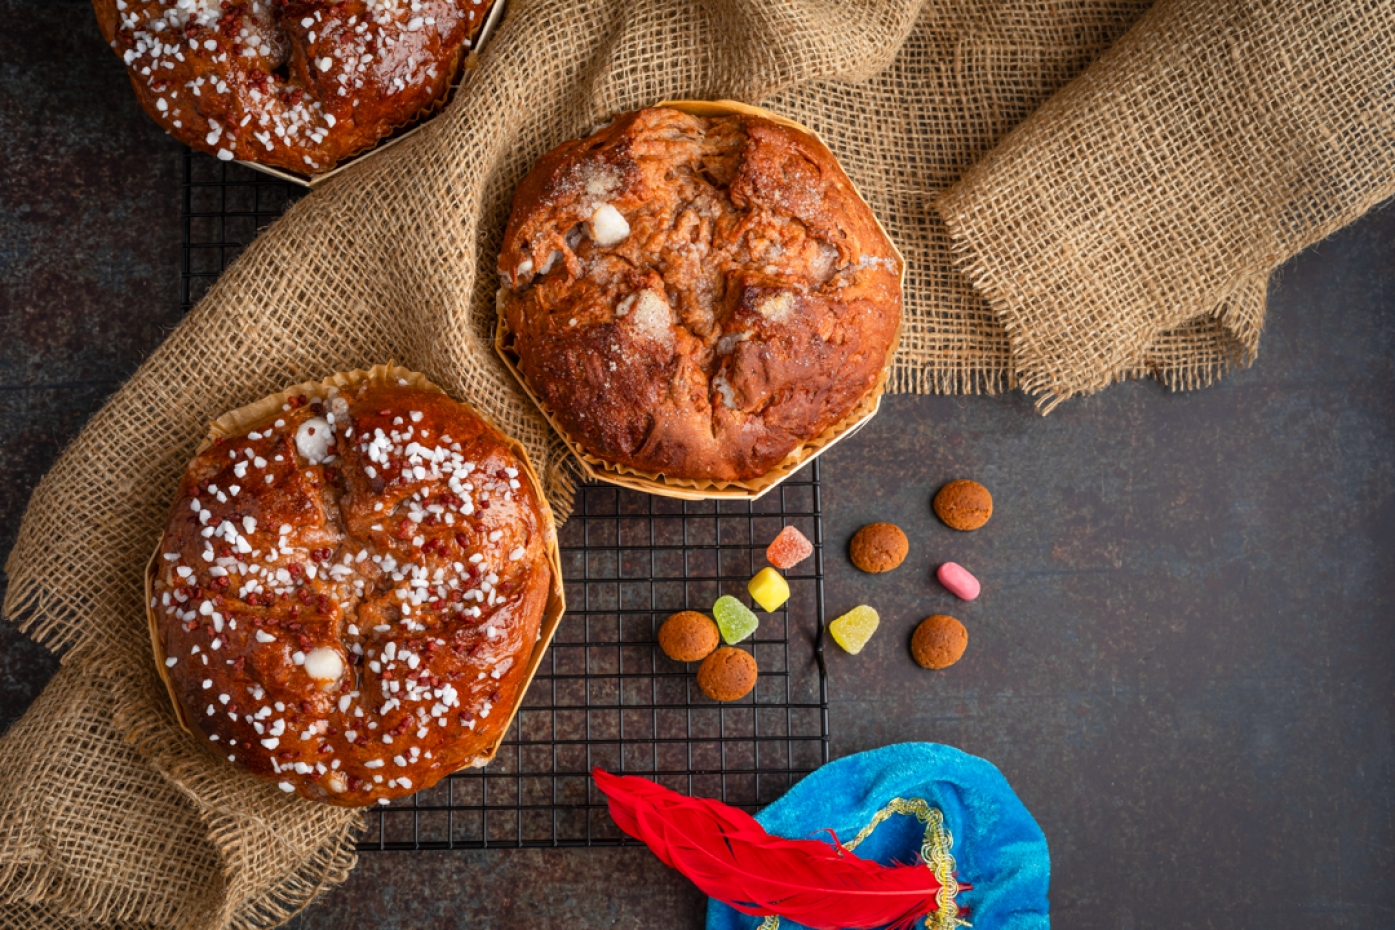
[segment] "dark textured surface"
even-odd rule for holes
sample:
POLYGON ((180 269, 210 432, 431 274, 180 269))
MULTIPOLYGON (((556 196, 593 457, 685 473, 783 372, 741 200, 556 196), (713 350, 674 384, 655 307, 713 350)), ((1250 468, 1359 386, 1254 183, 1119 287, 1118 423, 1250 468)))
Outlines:
MULTIPOLYGON (((1043 826, 1053 851, 1053 908, 1060 927, 1395 927, 1395 368, 1395 205, 1388 205, 1280 270, 1258 364, 1205 391, 1173 396, 1150 384, 1121 385, 1038 418, 1022 397, 893 397, 860 436, 830 451, 825 472, 830 616, 865 600, 881 609, 884 625, 860 657, 830 653, 833 749, 836 756, 902 739, 936 739, 987 757, 1001 767, 1043 826), (936 487, 954 477, 975 477, 995 493, 995 517, 981 532, 960 535, 939 525, 928 506, 936 487), (881 519, 897 521, 911 537, 911 556, 895 573, 860 576, 840 551, 859 525, 881 519), (935 674, 914 667, 906 646, 916 622, 934 611, 955 614, 971 633, 964 660, 935 674), (946 558, 962 563, 984 582, 983 598, 965 606, 938 589, 930 568, 946 558)), ((0 123, 10 143, 0 210, 0 548, 9 549, 28 493, 80 425, 159 340, 178 312, 178 150, 137 109, 118 63, 102 46, 85 3, 5 3, 0 43, 0 123)), ((505 926, 699 926, 701 897, 643 851, 633 849, 364 855, 351 879, 297 920, 301 928, 505 926)), ((22 714, 57 663, 0 624, 0 729, 22 714)))
MULTIPOLYGON (((9 552, 31 489, 104 398, 130 375, 179 317, 179 235, 178 166, 181 149, 150 122, 136 104, 119 60, 104 46, 89 4, 0 1, 0 136, 5 139, 5 180, 0 185, 0 452, 0 551, 9 552)), ((18 717, 58 665, 47 653, 0 623, 0 729, 18 717)))
POLYGON ((901 570, 886 576, 859 575, 830 559, 830 609, 834 614, 864 600, 881 608, 884 626, 861 655, 830 657, 831 730, 835 755, 911 738, 946 742, 996 762, 1040 821, 1053 850, 1053 914, 1063 927, 1170 926, 1395 927, 1395 761, 1391 746, 1395 677, 1395 203, 1383 209, 1294 260, 1277 274, 1259 363, 1207 390, 1174 396, 1147 382, 1118 386, 1037 419, 1024 398, 895 398, 853 443, 832 450, 824 499, 829 539, 847 539, 865 521, 896 518, 911 538, 912 552, 901 570), (920 618, 939 611, 959 617, 970 631, 966 657, 944 673, 921 672, 906 645, 920 618), (928 507, 941 482, 971 476, 994 491, 995 515, 984 529, 966 535, 941 526, 928 507), (974 603, 957 602, 929 577, 931 566, 947 560, 961 563, 983 581, 984 594, 974 603))

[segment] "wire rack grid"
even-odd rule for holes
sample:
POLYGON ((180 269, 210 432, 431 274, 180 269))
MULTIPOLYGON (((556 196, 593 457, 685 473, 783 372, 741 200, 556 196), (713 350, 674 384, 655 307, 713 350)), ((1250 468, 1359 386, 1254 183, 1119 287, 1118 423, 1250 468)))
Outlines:
MULTIPOLYGON (((776 799, 803 775, 829 760, 827 677, 822 650, 824 565, 819 470, 817 461, 756 502, 684 502, 597 484, 580 486, 573 516, 559 531, 569 610, 498 754, 488 767, 459 772, 410 798, 369 811, 360 850, 619 845, 627 841, 614 825, 588 775, 593 767, 648 777, 683 793, 717 798, 751 811, 776 799), (706 612, 723 593, 747 600, 745 584, 764 564, 764 546, 786 525, 794 525, 815 544, 814 556, 786 574, 792 596, 781 610, 763 615, 757 633, 740 645, 754 653, 761 673, 754 691, 738 702, 717 705, 696 689, 695 668, 670 661, 657 647, 657 628, 669 614, 687 608, 706 612)), ((293 184, 192 152, 184 153, 182 296, 187 311, 256 234, 307 192, 293 184)))

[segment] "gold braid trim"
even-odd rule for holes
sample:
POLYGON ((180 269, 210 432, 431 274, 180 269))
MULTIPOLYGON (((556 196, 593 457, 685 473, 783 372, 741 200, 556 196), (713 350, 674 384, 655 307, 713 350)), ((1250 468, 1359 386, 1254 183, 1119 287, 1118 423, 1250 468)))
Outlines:
MULTIPOLYGON (((959 885, 955 876, 956 863, 952 853, 953 839, 951 833, 945 828, 941 811, 928 805, 925 800, 917 798, 906 799, 894 798, 874 815, 871 820, 844 849, 852 851, 873 833, 878 826, 895 814, 913 816, 926 827, 920 856, 934 874, 940 886, 936 896, 937 908, 935 912, 926 916, 924 926, 929 930, 954 930, 959 927, 972 927, 970 923, 958 917, 957 897, 959 885)), ((765 918, 758 930, 779 930, 780 916, 770 915, 765 918)))

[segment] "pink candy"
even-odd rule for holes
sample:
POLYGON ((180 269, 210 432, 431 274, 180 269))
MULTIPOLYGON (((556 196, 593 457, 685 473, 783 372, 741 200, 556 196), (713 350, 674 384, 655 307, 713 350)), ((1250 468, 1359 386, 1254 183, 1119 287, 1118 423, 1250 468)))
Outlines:
POLYGON ((958 564, 951 562, 946 562, 939 566, 936 573, 938 579, 943 586, 956 596, 967 601, 976 599, 980 595, 981 587, 979 581, 970 573, 958 564))

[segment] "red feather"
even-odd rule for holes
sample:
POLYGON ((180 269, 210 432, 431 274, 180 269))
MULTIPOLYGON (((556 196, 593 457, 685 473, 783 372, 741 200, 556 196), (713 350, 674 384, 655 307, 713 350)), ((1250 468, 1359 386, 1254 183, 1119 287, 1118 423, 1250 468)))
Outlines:
POLYGON ((644 842, 666 864, 680 871, 705 893, 746 914, 761 917, 776 914, 819 930, 858 930, 886 926, 902 928, 935 909, 939 882, 924 864, 887 867, 817 840, 789 840, 769 835, 752 816, 715 800, 685 797, 640 777, 616 776, 595 768, 592 774, 600 790, 608 797, 611 816, 624 832, 644 842))

